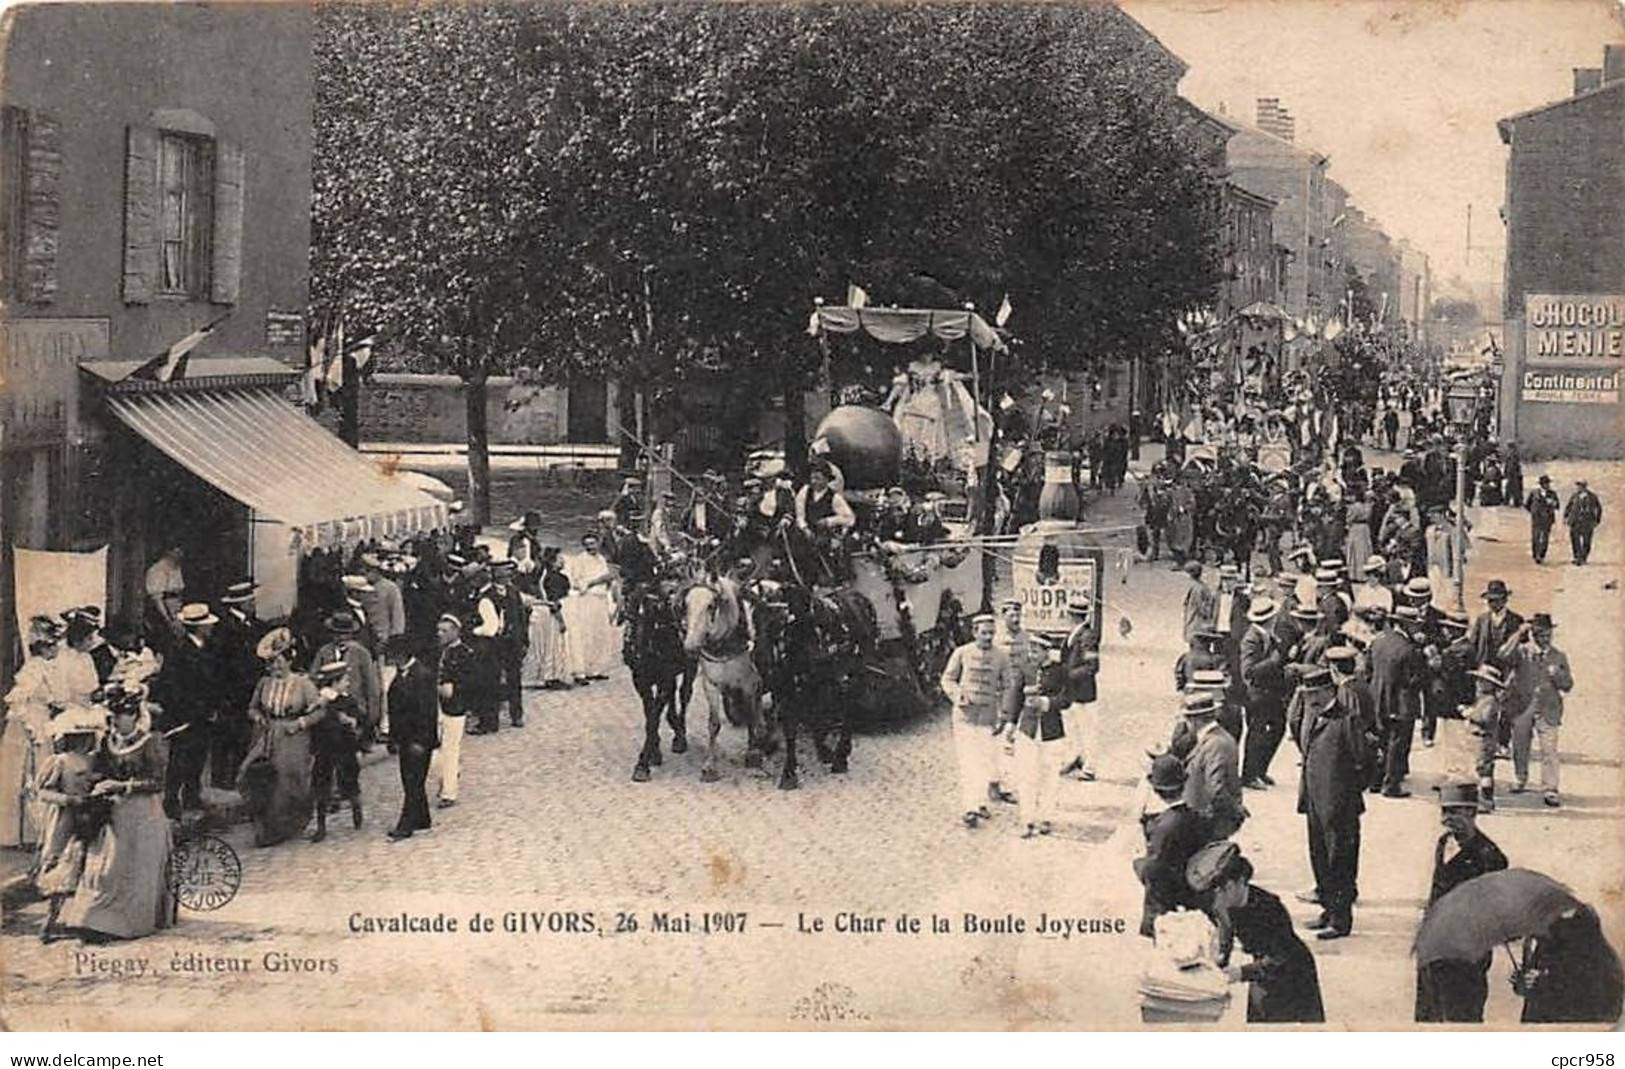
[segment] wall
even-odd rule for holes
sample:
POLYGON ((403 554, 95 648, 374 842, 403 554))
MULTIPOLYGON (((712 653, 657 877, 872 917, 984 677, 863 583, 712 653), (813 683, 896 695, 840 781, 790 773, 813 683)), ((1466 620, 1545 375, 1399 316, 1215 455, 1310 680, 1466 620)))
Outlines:
POLYGON ((1625 199, 1625 82, 1619 82, 1575 100, 1502 122, 1502 136, 1511 146, 1507 169, 1507 240, 1504 309, 1507 319, 1522 316, 1526 293, 1613 293, 1625 288, 1625 199))
MULTIPOLYGON (((466 441, 466 400, 460 379, 449 375, 377 374, 365 385, 360 398, 361 439, 368 442, 459 443, 466 441)), ((564 441, 567 422, 567 389, 522 385, 508 377, 495 377, 488 382, 487 417, 491 442, 502 444, 521 443, 548 444, 564 441)))

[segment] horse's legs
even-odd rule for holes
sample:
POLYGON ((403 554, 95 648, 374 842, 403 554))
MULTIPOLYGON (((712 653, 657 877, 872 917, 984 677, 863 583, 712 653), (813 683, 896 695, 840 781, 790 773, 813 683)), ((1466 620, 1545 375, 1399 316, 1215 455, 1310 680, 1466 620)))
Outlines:
POLYGON ((835 696, 834 708, 835 726, 837 738, 830 770, 834 774, 845 774, 848 770, 848 760, 852 749, 850 720, 847 710, 849 706, 845 692, 835 696))
POLYGON ((662 764, 658 732, 659 716, 661 703, 656 685, 642 677, 640 672, 633 677, 643 708, 645 724, 645 740, 632 776, 634 782, 647 782, 650 777, 650 767, 662 764))
POLYGON ((783 734, 785 751, 778 785, 780 790, 792 790, 799 786, 797 771, 797 750, 798 714, 791 703, 783 703, 775 696, 775 710, 783 734))
POLYGON ((717 769, 717 741, 721 725, 721 706, 723 697, 718 688, 711 680, 701 678, 701 688, 705 697, 708 714, 708 751, 701 773, 702 781, 711 782, 720 778, 717 769))
POLYGON ((688 660, 681 667, 679 676, 674 680, 676 687, 667 710, 667 721, 673 733, 672 747, 674 754, 685 753, 688 747, 686 735, 686 714, 691 700, 698 668, 696 661, 688 660))

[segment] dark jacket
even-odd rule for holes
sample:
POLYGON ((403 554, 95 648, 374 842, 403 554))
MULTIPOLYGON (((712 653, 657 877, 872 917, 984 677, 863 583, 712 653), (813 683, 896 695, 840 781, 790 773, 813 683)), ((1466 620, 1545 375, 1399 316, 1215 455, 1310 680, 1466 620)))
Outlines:
POLYGON ((1199 908, 1198 895, 1191 890, 1185 876, 1186 862, 1210 839, 1208 826, 1201 816, 1180 801, 1165 811, 1142 817, 1142 828, 1146 842, 1146 855, 1134 862, 1134 872, 1144 887, 1142 920, 1139 931, 1142 936, 1152 937, 1156 917, 1179 907, 1199 908))
POLYGON ((1071 703, 1085 704, 1093 702, 1097 699, 1097 685, 1096 681, 1099 665, 1099 656, 1088 641, 1089 631, 1086 625, 1081 624, 1074 628, 1064 644, 1062 662, 1068 681, 1068 697, 1071 703))
POLYGON ((1229 938, 1254 959, 1242 968, 1242 979, 1250 983, 1247 1014, 1248 1023, 1323 1023, 1325 1015, 1314 957, 1294 931, 1290 914, 1277 896, 1250 883, 1247 905, 1230 912, 1228 929, 1220 929, 1227 938, 1221 957, 1227 963, 1230 953, 1229 938))
POLYGON ((255 617, 240 618, 227 606, 219 612, 220 622, 212 637, 222 698, 222 713, 239 717, 244 715, 264 665, 257 656, 257 645, 267 628, 255 617))
POLYGON ((390 686, 388 698, 391 739, 399 747, 411 746, 432 749, 439 745, 436 686, 437 680, 433 664, 414 657, 400 668, 390 686))
POLYGON ((209 643, 200 649, 189 635, 176 642, 153 682, 152 696, 164 709, 158 728, 167 731, 182 725, 203 725, 213 720, 220 703, 220 690, 216 651, 209 643))
POLYGON ((1302 729, 1304 759, 1297 809, 1325 824, 1333 824, 1355 817, 1364 812, 1363 791, 1370 778, 1371 758, 1363 725, 1333 698, 1329 705, 1308 718, 1302 729))
POLYGON ((1391 628, 1380 632, 1372 642, 1367 653, 1370 669, 1370 682, 1378 723, 1385 724, 1395 721, 1414 720, 1418 714, 1418 699, 1426 678, 1426 663, 1422 654, 1402 632, 1391 628))
POLYGON ((1467 640, 1471 647, 1473 668, 1487 663, 1503 669, 1509 667, 1499 656, 1500 650, 1510 636, 1522 627, 1524 619, 1508 607, 1498 625, 1493 619, 1490 612, 1486 610, 1474 619, 1467 634, 1467 640))
POLYGON ((1445 852, 1452 838, 1449 833, 1440 836, 1436 844, 1428 904, 1432 904, 1457 886, 1479 876, 1506 869, 1509 861, 1498 846, 1481 831, 1476 836, 1465 842, 1449 861, 1445 861, 1445 852))
POLYGON ((437 682, 440 686, 449 684, 452 688, 451 696, 441 698, 440 711, 448 716, 463 716, 472 711, 471 707, 477 688, 473 675, 478 669, 473 653, 466 644, 460 640, 440 650, 437 668, 437 682))
POLYGON ((1271 635, 1257 627, 1249 626, 1241 641, 1239 653, 1241 679, 1245 683, 1248 705, 1284 702, 1285 696, 1284 651, 1271 635))

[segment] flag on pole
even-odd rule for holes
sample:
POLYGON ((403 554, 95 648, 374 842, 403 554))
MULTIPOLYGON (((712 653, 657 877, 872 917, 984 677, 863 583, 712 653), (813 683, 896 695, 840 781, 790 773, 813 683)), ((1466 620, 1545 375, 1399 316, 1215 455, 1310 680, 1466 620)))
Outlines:
POLYGON ((854 309, 861 309, 866 307, 869 298, 865 290, 855 284, 849 284, 847 296, 847 305, 854 309))
POLYGON ((348 353, 358 375, 365 369, 371 358, 376 335, 370 334, 350 345, 348 353))
POLYGON ((304 404, 314 411, 319 411, 322 402, 320 386, 326 367, 327 336, 325 330, 320 330, 307 345, 307 366, 302 377, 302 399, 304 404))
POLYGON ((209 335, 216 326, 229 316, 227 312, 169 346, 167 350, 143 364, 132 372, 128 377, 166 383, 185 377, 188 354, 209 335))
POLYGON ((999 327, 1004 327, 1013 311, 1008 294, 1004 294, 995 317, 995 325, 999 327))
POLYGON ((330 360, 325 377, 327 388, 330 392, 342 389, 344 382, 343 356, 345 352, 343 319, 339 319, 333 329, 333 339, 328 348, 330 360))

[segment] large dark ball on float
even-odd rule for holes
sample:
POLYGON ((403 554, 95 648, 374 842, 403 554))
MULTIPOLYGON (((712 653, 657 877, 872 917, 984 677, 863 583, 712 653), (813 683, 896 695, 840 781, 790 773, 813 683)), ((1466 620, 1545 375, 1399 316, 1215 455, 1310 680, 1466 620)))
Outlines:
POLYGON ((848 405, 834 408, 818 426, 813 439, 823 438, 830 447, 825 459, 837 466, 845 477, 847 487, 858 490, 883 488, 897 482, 903 450, 902 435, 893 419, 880 409, 848 405))

